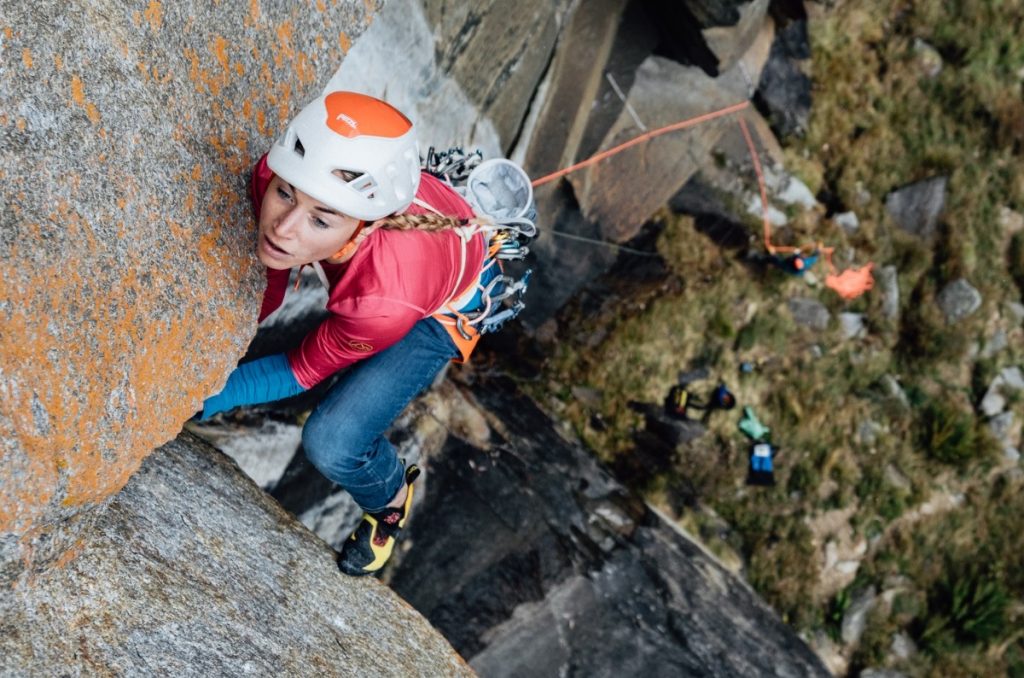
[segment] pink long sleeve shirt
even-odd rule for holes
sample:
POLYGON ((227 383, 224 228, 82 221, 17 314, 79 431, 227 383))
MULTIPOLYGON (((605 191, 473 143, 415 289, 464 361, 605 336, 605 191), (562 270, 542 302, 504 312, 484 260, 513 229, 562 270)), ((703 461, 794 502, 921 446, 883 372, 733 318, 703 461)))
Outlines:
MULTIPOLYGON (((483 267, 486 248, 482 235, 473 236, 466 246, 465 265, 461 275, 461 237, 450 230, 437 231, 376 229, 361 243, 354 256, 342 265, 320 261, 329 283, 327 309, 330 315, 295 348, 287 353, 288 362, 297 381, 304 388, 309 389, 338 370, 387 348, 407 334, 416 322, 433 314, 447 301, 470 286, 483 267)), ((424 173, 416 196, 444 215, 458 218, 473 218, 473 209, 455 191, 431 175, 424 173)), ((259 317, 260 322, 281 305, 287 290, 289 270, 267 269, 267 284, 259 317)), ((263 157, 254 168, 251 187, 257 219, 266 189, 273 176, 263 157)), ((429 211, 413 203, 405 213, 423 214, 429 211)))

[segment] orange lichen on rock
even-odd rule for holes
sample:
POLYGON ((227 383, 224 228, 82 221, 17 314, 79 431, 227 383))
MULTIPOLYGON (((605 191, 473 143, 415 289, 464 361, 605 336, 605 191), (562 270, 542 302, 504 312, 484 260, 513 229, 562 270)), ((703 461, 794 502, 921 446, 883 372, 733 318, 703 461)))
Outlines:
POLYGON ((246 23, 250 26, 254 26, 259 23, 261 15, 259 0, 249 0, 249 14, 246 23))
POLYGON ((283 67, 285 59, 291 60, 295 58, 294 50, 291 44, 293 36, 293 24, 289 21, 284 21, 278 27, 276 32, 277 38, 277 42, 274 46, 274 64, 279 68, 283 67))
POLYGON ((32 68, 33 64, 33 59, 30 51, 28 48, 24 48, 22 52, 22 59, 23 63, 26 68, 32 68))
POLYGON ((163 16, 161 3, 157 0, 151 0, 147 8, 144 12, 144 15, 149 24, 151 29, 155 32, 160 30, 163 16))
POLYGON ((100 120, 100 115, 98 110, 94 104, 86 100, 84 92, 84 86, 80 77, 77 74, 72 76, 71 89, 72 98, 75 104, 85 109, 87 116, 92 123, 98 124, 100 120))
POLYGON ((212 49, 218 62, 225 71, 230 70, 230 65, 227 53, 228 42, 223 36, 217 35, 213 42, 212 49))
POLYGON ((339 43, 343 54, 347 54, 351 47, 351 40, 343 30, 339 35, 339 43))

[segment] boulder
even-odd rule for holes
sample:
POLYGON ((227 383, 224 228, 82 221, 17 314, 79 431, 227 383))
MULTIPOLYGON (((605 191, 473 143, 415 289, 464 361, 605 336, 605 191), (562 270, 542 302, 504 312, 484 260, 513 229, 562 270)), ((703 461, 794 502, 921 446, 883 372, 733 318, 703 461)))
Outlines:
POLYGON ((885 208, 889 216, 901 230, 924 239, 930 238, 935 234, 939 219, 944 209, 948 178, 944 176, 937 176, 902 187, 888 194, 885 200, 885 208))
POLYGON ((841 227, 848 235, 852 235, 858 231, 860 226, 859 219, 854 211, 847 211, 835 215, 833 219, 837 225, 841 227))
POLYGON ((1014 366, 1005 368, 994 377, 981 401, 980 407, 983 414, 989 417, 993 417, 1004 411, 1007 403, 1007 394, 1024 390, 1024 375, 1018 367, 1014 366))
POLYGON ((787 303, 795 323, 819 331, 824 331, 828 326, 831 315, 826 307, 819 301, 808 298, 793 298, 787 303))
POLYGON ((839 320, 841 332, 844 339, 861 338, 867 334, 867 330, 864 320, 864 315, 859 313, 844 312, 839 314, 839 320))
POLYGON ((854 645, 859 641, 866 627, 868 614, 874 606, 877 598, 875 587, 870 587, 856 596, 844 614, 841 623, 841 638, 846 645, 854 645))
MULTIPOLYGON (((101 502, 122 487, 146 455, 175 435, 208 394, 218 389, 253 335, 263 281, 252 247, 252 226, 246 172, 298 107, 317 92, 381 4, 354 0, 315 8, 277 3, 141 3, 118 9, 87 1, 25 3, 0 0, 0 37, 6 65, 0 72, 0 99, 8 103, 0 115, 0 239, 7 262, 0 275, 0 538, 8 539, 101 502)), ((13 546, 3 553, 27 562, 29 551, 13 546)))
POLYGON ((980 308, 982 301, 981 293, 966 280, 961 278, 948 283, 938 294, 936 300, 948 324, 954 324, 970 316, 980 308))
POLYGON ((0 601, 0 675, 117 675, 225 676, 242 675, 470 676, 474 673, 423 618, 377 580, 345 577, 337 569, 332 551, 250 481, 230 460, 189 434, 183 434, 148 457, 123 490, 105 506, 71 519, 80 523, 73 549, 53 567, 24 573, 5 584, 0 601))
POLYGON ((941 54, 934 46, 919 38, 914 38, 913 50, 918 67, 923 75, 929 79, 933 79, 937 77, 943 68, 943 60, 941 54))
POLYGON ((895 319, 899 316, 900 302, 900 294, 898 280, 898 271, 896 267, 892 265, 888 265, 880 268, 877 273, 877 279, 882 298, 882 313, 885 318, 890 319, 895 319))
MULTIPOLYGON (((438 62, 436 35, 438 28, 428 17, 423 1, 413 0, 387 3, 371 25, 347 53, 344 62, 328 83, 332 89, 354 90, 385 98, 409 116, 417 124, 422 155, 431 145, 442 151, 455 145, 471 149, 480 148, 486 157, 497 157, 503 154, 503 141, 495 122, 467 92, 462 84, 438 62)), ((521 55, 494 53, 495 60, 505 57, 517 60, 521 55)), ((491 74, 501 69, 502 64, 493 62, 491 74)), ((482 17, 488 24, 492 20, 482 17)))

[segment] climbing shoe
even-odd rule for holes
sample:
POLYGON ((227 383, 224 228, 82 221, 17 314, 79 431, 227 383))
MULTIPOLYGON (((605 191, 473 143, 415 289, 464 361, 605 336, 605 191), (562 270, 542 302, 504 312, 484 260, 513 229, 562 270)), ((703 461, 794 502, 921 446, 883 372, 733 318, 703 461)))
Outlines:
POLYGON ((413 498, 414 482, 421 471, 414 464, 405 470, 405 482, 408 488, 407 495, 401 507, 388 507, 377 512, 364 514, 360 523, 343 545, 338 561, 339 569, 346 574, 354 576, 362 576, 372 574, 380 570, 390 557, 397 539, 408 517, 413 498))

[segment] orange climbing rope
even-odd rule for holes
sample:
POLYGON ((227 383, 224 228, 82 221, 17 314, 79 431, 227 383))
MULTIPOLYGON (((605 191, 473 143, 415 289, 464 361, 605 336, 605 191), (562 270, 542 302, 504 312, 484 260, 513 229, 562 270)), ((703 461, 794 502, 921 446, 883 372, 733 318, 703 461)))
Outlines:
MULTIPOLYGON (((857 297, 873 288, 873 278, 871 272, 874 264, 870 262, 861 268, 850 268, 839 274, 832 260, 834 248, 825 246, 819 241, 814 248, 823 256, 828 269, 825 279, 825 284, 847 300, 857 297)), ((741 116, 738 120, 744 138, 749 150, 758 181, 762 205, 762 217, 765 248, 769 254, 784 253, 802 253, 806 248, 774 245, 771 241, 771 225, 765 179, 758 155, 745 120, 741 116)))
POLYGON ((750 102, 744 101, 713 112, 697 116, 650 131, 612 148, 596 154, 585 160, 532 181, 534 187, 542 185, 560 177, 616 154, 630 147, 666 133, 683 129, 689 127, 748 108, 750 102))
MULTIPOLYGON (((538 187, 579 169, 592 165, 631 147, 666 133, 687 128, 727 115, 739 112, 749 107, 749 101, 743 101, 712 112, 700 115, 647 132, 612 148, 598 153, 580 162, 534 180, 531 185, 538 187)), ((828 267, 825 284, 845 299, 856 298, 873 287, 872 263, 838 272, 832 260, 833 249, 818 242, 813 248, 822 254, 828 267)), ((764 245, 769 254, 805 252, 810 246, 798 247, 774 245, 771 241, 771 224, 765 178, 756 148, 744 118, 740 115, 738 122, 747 145, 757 177, 762 206, 763 235, 764 245)))

